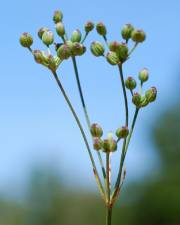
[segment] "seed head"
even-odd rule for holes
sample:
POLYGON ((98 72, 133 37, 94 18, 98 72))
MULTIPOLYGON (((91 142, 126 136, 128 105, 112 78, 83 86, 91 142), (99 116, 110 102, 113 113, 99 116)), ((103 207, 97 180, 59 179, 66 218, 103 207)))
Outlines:
POLYGON ((33 39, 31 35, 29 33, 25 32, 20 36, 20 40, 19 38, 20 43, 23 47, 30 48, 33 43, 33 39))
POLYGON ((92 43, 91 46, 91 51, 94 56, 98 57, 103 55, 105 50, 104 47, 100 42, 96 41, 92 43))

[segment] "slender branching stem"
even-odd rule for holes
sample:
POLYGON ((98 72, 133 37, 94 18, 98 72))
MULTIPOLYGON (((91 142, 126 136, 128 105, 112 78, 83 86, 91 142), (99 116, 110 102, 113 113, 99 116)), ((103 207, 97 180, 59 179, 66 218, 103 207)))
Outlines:
MULTIPOLYGON (((118 175, 115 185, 114 192, 112 195, 112 201, 114 201, 114 200, 118 194, 119 192, 119 188, 121 180, 122 171, 125 158, 125 153, 126 141, 126 137, 123 142, 121 155, 120 159, 120 163, 118 175)), ((125 125, 128 126, 129 118, 128 103, 126 90, 125 85, 123 73, 122 64, 119 64, 118 66, 120 77, 122 87, 123 91, 124 100, 125 106, 125 125)))
MULTIPOLYGON (((79 76, 76 60, 77 59, 73 56, 72 58, 74 70, 75 72, 76 80, 78 88, 78 89, 80 96, 81 102, 83 109, 85 117, 89 130, 90 132, 91 124, 90 119, 88 113, 84 98, 82 89, 80 81, 79 76)), ((101 154, 98 150, 97 153, 100 164, 101 167, 104 180, 105 183, 106 178, 106 174, 102 159, 101 154)))
POLYGON ((120 64, 118 65, 120 77, 123 91, 125 106, 125 115, 126 113, 125 120, 125 125, 128 126, 128 116, 129 118, 128 104, 127 95, 125 85, 123 73, 122 64, 120 64))
POLYGON ((133 119, 130 131, 126 141, 123 142, 122 152, 121 156, 120 165, 117 181, 116 182, 114 191, 112 195, 112 201, 115 201, 118 196, 119 190, 120 192, 119 188, 121 180, 123 166, 129 144, 132 136, 135 125, 139 111, 139 108, 136 108, 133 118, 133 119))
POLYGON ((138 45, 138 43, 136 42, 133 47, 130 51, 128 55, 128 57, 132 54, 138 45))
POLYGON ((139 112, 139 108, 136 108, 133 119, 130 131, 128 136, 126 145, 125 150, 125 155, 126 153, 128 148, 132 135, 134 128, 137 118, 139 112))
POLYGON ((82 40, 81 39, 81 44, 83 44, 87 37, 89 32, 86 32, 82 40))
POLYGON ((93 171, 99 188, 101 194, 104 200, 105 200, 105 192, 101 182, 101 180, 98 174, 97 168, 96 167, 95 162, 92 155, 90 147, 88 142, 84 131, 80 121, 70 101, 64 89, 58 76, 56 72, 53 72, 54 77, 57 83, 59 88, 65 99, 74 117, 79 128, 82 135, 84 141, 87 148, 90 159, 93 167, 93 171))
POLYGON ((108 48, 109 48, 108 41, 106 35, 104 35, 103 38, 108 48))
POLYGON ((106 174, 107 180, 106 178, 107 186, 107 204, 109 207, 110 203, 110 197, 111 193, 110 182, 110 154, 108 151, 106 154, 106 174))
POLYGON ((110 154, 108 151, 106 154, 106 174, 107 180, 106 178, 107 186, 107 196, 106 211, 106 225, 111 225, 112 217, 112 212, 111 197, 111 182, 110 171, 111 173, 110 168, 111 170, 110 166, 111 168, 110 161, 110 154))

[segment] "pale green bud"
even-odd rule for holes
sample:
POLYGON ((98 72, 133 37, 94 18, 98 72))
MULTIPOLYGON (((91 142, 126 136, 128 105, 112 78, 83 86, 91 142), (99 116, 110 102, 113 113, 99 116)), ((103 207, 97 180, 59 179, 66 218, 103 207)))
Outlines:
POLYGON ((127 42, 131 37, 132 31, 134 30, 133 26, 131 24, 128 24, 124 25, 124 26, 121 31, 121 34, 124 40, 125 39, 127 42))
POLYGON ((132 40, 137 43, 141 43, 141 42, 145 41, 146 37, 146 35, 144 31, 142 30, 133 30, 131 36, 132 40))
POLYGON ((48 46, 52 44, 53 44, 54 40, 54 37, 53 32, 49 31, 45 31, 42 36, 42 40, 44 44, 48 46))
POLYGON ((108 62, 112 65, 117 65, 119 63, 119 59, 116 53, 111 51, 107 53, 106 58, 108 62))
POLYGON ((147 69, 146 68, 142 69, 139 73, 139 79, 142 83, 147 81, 149 77, 149 73, 147 69))
POLYGON ((55 24, 57 34, 61 37, 63 37, 65 33, 65 29, 63 23, 62 22, 58 22, 57 24, 56 22, 56 26, 55 24))
POLYGON ((19 38, 20 43, 23 47, 30 48, 33 43, 33 39, 31 35, 29 33, 25 32, 20 36, 20 40, 19 38))
POLYGON ((100 42, 96 41, 92 43, 91 46, 91 51, 93 55, 97 57, 102 56, 103 56, 105 50, 104 47, 100 42))
POLYGON ((60 11, 58 10, 54 12, 53 19, 54 23, 57 23, 62 21, 63 17, 63 13, 60 11))
POLYGON ((71 41, 74 42, 80 42, 81 40, 82 35, 81 34, 80 30, 76 29, 77 30, 74 30, 71 37, 71 41))

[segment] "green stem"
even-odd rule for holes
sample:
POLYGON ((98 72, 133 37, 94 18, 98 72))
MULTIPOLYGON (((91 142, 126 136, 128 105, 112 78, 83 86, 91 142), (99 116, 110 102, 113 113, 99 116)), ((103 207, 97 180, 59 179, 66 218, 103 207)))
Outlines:
MULTIPOLYGON (((119 188, 121 180, 121 176, 124 162, 125 158, 126 139, 126 137, 123 142, 122 151, 121 153, 120 164, 118 175, 115 185, 114 192, 112 196, 112 200, 113 202, 119 192, 119 188)), ((126 113, 125 122, 126 126, 128 126, 129 114, 128 107, 128 103, 126 90, 124 80, 123 72, 122 68, 122 64, 118 65, 120 76, 122 86, 123 90, 124 99, 125 105, 125 115, 126 113)))
POLYGON ((112 219, 112 207, 107 207, 106 210, 106 225, 111 225, 112 219))
POLYGON ((107 187, 107 204, 110 205, 110 197, 111 193, 110 186, 110 153, 106 153, 106 179, 107 177, 106 181, 107 185, 106 183, 107 187))
POLYGON ((135 43, 133 47, 130 52, 129 51, 128 57, 131 55, 138 45, 138 43, 135 43))
POLYGON ((126 91, 124 80, 123 72, 122 68, 122 64, 121 64, 119 65, 118 65, 120 76, 122 86, 123 90, 124 99, 125 105, 125 110, 126 114, 125 112, 126 116, 125 121, 126 126, 128 126, 128 119, 129 115, 128 108, 128 103, 126 91))
POLYGON ((86 32, 81 42, 81 44, 83 44, 87 37, 89 32, 86 32))
POLYGON ((118 193, 119 193, 119 188, 121 180, 123 166, 127 151, 132 135, 134 129, 138 114, 139 110, 140 109, 136 108, 133 119, 130 131, 128 136, 127 141, 124 141, 122 151, 120 163, 120 166, 117 180, 115 186, 114 192, 112 196, 112 199, 115 199, 116 198, 118 193))
POLYGON ((103 198, 104 200, 105 198, 105 194, 104 189, 102 185, 100 177, 99 177, 97 169, 91 152, 86 136, 81 124, 81 123, 72 105, 63 87, 60 81, 56 72, 53 72, 54 77, 64 97, 74 117, 79 128, 82 135, 84 141, 87 148, 90 159, 93 167, 93 171, 99 188, 101 194, 103 198))
POLYGON ((125 155, 126 153, 128 148, 132 135, 134 128, 137 118, 139 112, 139 108, 136 108, 134 115, 133 120, 129 134, 127 139, 127 143, 125 149, 125 155))
MULTIPOLYGON (((89 130, 90 132, 91 124, 90 119, 88 113, 84 98, 82 90, 80 81, 79 76, 76 60, 77 59, 73 56, 72 58, 74 70, 75 72, 76 80, 78 88, 78 89, 80 96, 81 102, 83 109, 85 117, 89 130)), ((104 180, 106 180, 106 174, 102 159, 101 154, 98 150, 97 153, 100 164, 101 167, 104 180)))
POLYGON ((104 35, 103 38, 108 48, 109 48, 108 41, 106 35, 104 35))

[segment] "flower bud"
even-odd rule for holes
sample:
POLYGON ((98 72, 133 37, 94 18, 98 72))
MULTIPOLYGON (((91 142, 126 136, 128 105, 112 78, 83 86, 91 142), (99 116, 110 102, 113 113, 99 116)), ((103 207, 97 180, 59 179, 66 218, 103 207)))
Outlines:
POLYGON ((103 135, 103 131, 101 127, 97 124, 95 123, 96 124, 92 124, 90 129, 91 133, 92 136, 95 137, 101 137, 103 135))
POLYGON ((104 47, 100 42, 96 41, 92 43, 91 46, 91 51, 93 55, 97 57, 102 56, 103 56, 105 50, 104 47))
POLYGON ((63 16, 62 12, 58 10, 59 11, 55 11, 53 17, 53 21, 56 23, 61 22, 63 18, 63 16))
POLYGON ((57 34, 61 37, 63 37, 65 33, 65 29, 63 23, 62 22, 58 22, 57 24, 56 22, 56 26, 55 24, 57 34))
POLYGON ((124 26, 121 31, 121 34, 124 40, 125 39, 127 41, 131 38, 132 30, 133 32, 134 28, 131 24, 128 24, 124 25, 124 26))
POLYGON ((136 82, 134 78, 130 77, 128 77, 125 82, 125 85, 127 89, 132 90, 136 88, 136 82))
POLYGON ((107 53, 106 58, 108 62, 112 65, 117 65, 119 63, 119 59, 116 53, 111 51, 107 53))
POLYGON ((132 40, 137 43, 141 43, 142 42, 146 39, 146 35, 144 31, 142 30, 133 30, 131 36, 132 40))
POLYGON ((69 58, 71 55, 71 51, 70 47, 66 44, 64 44, 60 46, 57 51, 57 55, 61 60, 65 60, 69 58))
POLYGON ((98 33, 99 34, 103 36, 105 36, 107 32, 105 25, 101 22, 96 25, 96 29, 98 33))
POLYGON ((103 151, 107 153, 113 152, 117 150, 117 142, 112 138, 107 138, 109 139, 105 139, 103 142, 103 151))
POLYGON ((44 63, 44 57, 42 51, 38 50, 35 50, 31 53, 33 53, 34 58, 37 63, 42 64, 44 63))
POLYGON ((87 33, 91 32, 94 28, 94 23, 90 21, 89 21, 86 23, 84 29, 85 27, 85 32, 87 33))
POLYGON ((33 39, 31 35, 28 33, 27 32, 23 33, 20 37, 19 42, 20 40, 20 43, 23 47, 30 48, 30 47, 33 43, 33 39))
POLYGON ((85 46, 84 46, 81 44, 77 42, 73 43, 72 47, 72 51, 71 49, 73 56, 80 56, 84 54, 86 50, 85 46))
POLYGON ((49 69, 53 70, 51 71, 56 71, 57 67, 57 64, 55 58, 51 55, 49 55, 48 58, 48 65, 49 69))
POLYGON ((140 106, 143 107, 147 106, 149 103, 148 98, 147 100, 146 96, 141 96, 141 102, 140 106))
POLYGON ((103 141, 98 137, 94 137, 93 140, 93 145, 94 149, 98 151, 102 148, 103 144, 103 141))
POLYGON ((141 104, 141 95, 140 94, 136 92, 136 93, 133 94, 132 101, 133 102, 135 106, 139 108, 141 104))
POLYGON ((81 36, 82 36, 80 31, 77 29, 78 30, 74 30, 71 37, 71 41, 74 42, 80 42, 81 40, 81 36))
POLYGON ((45 31, 42 36, 42 40, 44 44, 48 46, 52 44, 54 41, 54 36, 52 32, 50 31, 45 31))
POLYGON ((116 52, 121 62, 123 62, 127 59, 128 55, 128 48, 126 44, 124 43, 120 43, 116 52))
POLYGON ((43 27, 39 29, 38 32, 38 36, 41 40, 42 39, 42 35, 43 35, 45 31, 49 31, 49 29, 45 27, 43 27))
POLYGON ((145 95, 148 101, 148 102, 152 102, 156 100, 157 95, 157 91, 156 87, 151 87, 150 89, 146 91, 145 95))
POLYGON ((126 138, 128 136, 129 132, 129 130, 127 126, 122 126, 122 127, 117 129, 116 131, 116 135, 119 139, 122 138, 126 138))
POLYGON ((149 74, 147 69, 146 68, 142 69, 139 73, 139 79, 142 83, 147 81, 149 77, 149 74))
POLYGON ((111 42, 109 43, 109 47, 110 51, 116 52, 118 50, 120 43, 116 41, 111 42))

